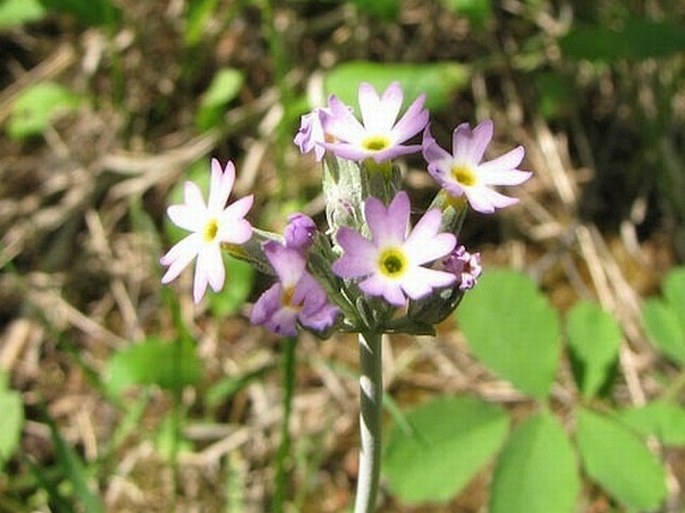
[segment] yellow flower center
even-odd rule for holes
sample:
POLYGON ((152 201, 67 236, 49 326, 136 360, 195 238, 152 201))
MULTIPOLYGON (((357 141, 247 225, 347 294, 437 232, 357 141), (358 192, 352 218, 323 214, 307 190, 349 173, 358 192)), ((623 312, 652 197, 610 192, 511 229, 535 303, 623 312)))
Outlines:
POLYGON ((396 278, 402 275, 406 270, 408 263, 405 254, 398 248, 386 248, 381 254, 378 261, 378 267, 383 275, 392 278, 396 278))
POLYGON ((366 138, 361 142, 361 146, 365 149, 371 151, 380 151, 386 149, 391 146, 391 142, 387 136, 381 135, 373 135, 366 138))
POLYGON ((292 308, 298 310, 302 308, 303 300, 300 303, 296 304, 293 303, 293 298, 295 291, 295 287, 290 286, 284 289, 281 297, 281 301, 284 306, 292 308))
POLYGON ((216 236, 219 228, 217 219, 213 218, 209 220, 205 226, 203 234, 204 240, 207 242, 212 242, 216 236))
POLYGON ((451 171, 451 176, 460 184, 466 186, 472 186, 476 184, 477 180, 476 174, 474 173, 473 169, 469 166, 459 164, 452 167, 450 171, 451 171))

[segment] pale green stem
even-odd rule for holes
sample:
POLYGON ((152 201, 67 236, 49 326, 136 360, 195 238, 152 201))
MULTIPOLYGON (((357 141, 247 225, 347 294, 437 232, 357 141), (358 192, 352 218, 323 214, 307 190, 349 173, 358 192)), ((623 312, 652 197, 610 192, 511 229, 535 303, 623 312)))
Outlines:
POLYGON ((359 334, 360 366, 360 455, 356 498, 354 513, 374 513, 378 489, 380 472, 381 438, 382 391, 382 374, 381 347, 382 333, 371 332, 359 334))

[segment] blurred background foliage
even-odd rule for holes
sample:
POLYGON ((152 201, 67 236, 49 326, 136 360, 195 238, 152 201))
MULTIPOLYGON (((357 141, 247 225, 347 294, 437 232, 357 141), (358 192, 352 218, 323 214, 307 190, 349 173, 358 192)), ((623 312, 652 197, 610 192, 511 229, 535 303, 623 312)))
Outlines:
MULTIPOLYGON (((245 312, 268 281, 246 266, 230 261, 227 288, 195 309, 190 302, 188 276, 172 287, 161 289, 158 256, 180 236, 165 220, 165 206, 179 197, 183 180, 206 181, 209 156, 235 160, 239 172, 235 194, 255 193, 254 224, 278 231, 291 211, 302 210, 321 220, 320 172, 312 158, 300 156, 291 142, 301 116, 334 92, 353 105, 360 80, 381 87, 400 79, 408 100, 425 91, 435 137, 445 143, 456 124, 494 118, 496 127, 495 154, 522 143, 535 178, 520 190, 521 205, 493 217, 469 215, 461 241, 482 253, 485 264, 524 270, 555 310, 567 316, 570 359, 559 365, 557 342, 549 341, 550 365, 538 376, 535 350, 518 364, 499 359, 473 320, 493 312, 474 297, 472 317, 447 321, 435 340, 393 338, 387 364, 388 422, 401 427, 408 422, 400 411, 437 395, 469 392, 488 404, 479 410, 469 398, 437 399, 411 414, 410 420, 436 425, 434 411, 455 410, 478 430, 491 421, 482 453, 459 453, 473 463, 449 483, 438 482, 431 505, 410 506, 426 499, 391 461, 414 450, 394 434, 380 511, 480 511, 489 501, 493 511, 507 511, 497 497, 511 497, 522 448, 539 432, 573 464, 573 452, 563 433, 578 430, 577 449, 586 456, 597 450, 596 432, 631 436, 590 408, 618 411, 630 429, 658 439, 669 487, 645 486, 643 496, 632 496, 612 480, 614 469, 602 467, 622 448, 606 447, 605 459, 584 461, 587 479, 580 490, 582 511, 679 510, 685 478, 681 411, 685 341, 680 272, 671 272, 685 257, 685 5, 678 0, 582 1, 520 0, 284 1, 254 0, 0 0, 0 322, 3 330, 0 348, 0 511, 342 511, 351 504, 356 468, 356 353, 353 339, 340 335, 328 341, 300 338, 292 422, 293 453, 277 465, 288 472, 286 497, 272 503, 281 396, 280 341, 246 323, 245 312), (489 460, 501 448, 503 456, 494 499, 488 499, 489 460), (518 428, 505 445, 505 410, 518 428), (598 335, 582 331, 587 323, 606 328, 598 335), (596 336, 607 341, 589 348, 581 340, 596 336), (600 307, 575 306, 591 299, 600 307), (663 280, 665 299, 655 299, 663 280), (542 400, 551 410, 534 412, 542 400)), ((424 207, 435 190, 418 155, 401 164, 417 205, 424 207)), ((654 461, 641 445, 628 442, 637 462, 654 461)), ((540 457, 539 470, 555 465, 540 457)))

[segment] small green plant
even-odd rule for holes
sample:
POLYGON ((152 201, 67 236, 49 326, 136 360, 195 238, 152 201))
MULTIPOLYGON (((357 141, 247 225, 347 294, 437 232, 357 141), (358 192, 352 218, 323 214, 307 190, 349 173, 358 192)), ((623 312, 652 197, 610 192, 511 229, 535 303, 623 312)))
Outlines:
MULTIPOLYGON (((568 313, 563 327, 578 397, 571 411, 556 411, 550 394, 561 357, 561 330, 557 314, 529 277, 509 270, 494 270, 486 274, 458 311, 458 320, 472 351, 486 367, 527 395, 533 410, 525 419, 510 422, 503 409, 476 398, 440 397, 422 405, 405 415, 411 429, 394 426, 384 454, 384 469, 390 488, 406 503, 441 502, 452 498, 491 460, 494 464, 489 512, 498 513, 570 513, 577 510, 582 478, 592 480, 627 510, 653 511, 665 501, 667 493, 664 463, 646 446, 646 437, 654 437, 666 446, 682 446, 685 442, 685 410, 665 394, 640 407, 620 407, 611 397, 622 334, 616 319, 594 302, 580 301, 568 313), (511 433, 507 433, 508 425, 515 424, 511 433)), ((669 273, 664 283, 665 299, 649 299, 644 308, 645 322, 657 346, 678 363, 685 340, 682 329, 685 324, 685 268, 669 273)))

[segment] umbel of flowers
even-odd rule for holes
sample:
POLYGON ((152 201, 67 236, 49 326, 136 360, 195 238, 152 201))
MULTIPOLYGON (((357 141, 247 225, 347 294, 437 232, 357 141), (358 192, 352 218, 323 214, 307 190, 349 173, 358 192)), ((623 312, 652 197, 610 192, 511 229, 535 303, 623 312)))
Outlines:
POLYGON ((161 281, 168 283, 196 258, 193 297, 197 304, 209 286, 217 292, 226 279, 221 250, 248 261, 261 270, 273 274, 276 282, 254 303, 250 320, 280 335, 293 336, 302 328, 324 338, 336 330, 360 333, 361 453, 355 513, 372 512, 378 485, 380 442, 381 381, 380 370, 380 336, 385 333, 432 334, 435 326, 455 309, 466 291, 474 286, 481 272, 479 253, 470 254, 457 238, 468 208, 488 214, 518 202, 494 189, 524 183, 532 174, 518 169, 525 152, 520 146, 493 160, 484 161, 485 152, 493 136, 493 123, 485 120, 472 129, 467 123, 458 125, 453 132, 451 152, 442 148, 431 135, 423 94, 412 102, 401 117, 404 90, 394 82, 381 95, 369 84, 360 84, 358 95, 360 120, 351 108, 333 94, 326 105, 304 116, 294 142, 303 153, 313 152, 322 165, 322 186, 325 199, 327 226, 319 228, 306 214, 291 215, 283 236, 252 227, 244 218, 252 204, 252 195, 227 204, 236 175, 231 161, 224 168, 217 159, 212 159, 209 197, 206 204, 197 185, 186 182, 184 204, 168 208, 170 220, 191 233, 168 251, 160 260, 168 268, 161 281), (402 188, 401 174, 393 161, 400 156, 421 152, 427 164, 427 170, 441 188, 429 206, 411 206, 409 196, 402 188), (413 224, 412 213, 423 212, 413 224))

